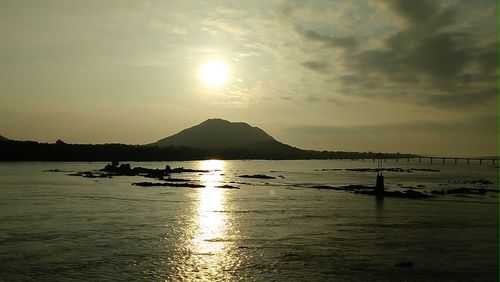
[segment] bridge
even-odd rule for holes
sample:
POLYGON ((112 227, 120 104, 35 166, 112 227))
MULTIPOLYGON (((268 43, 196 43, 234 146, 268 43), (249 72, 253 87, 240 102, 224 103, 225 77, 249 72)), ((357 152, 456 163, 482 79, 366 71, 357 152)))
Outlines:
MULTIPOLYGON (((387 163, 388 158, 390 160, 395 160, 395 162, 401 161, 409 163, 411 159, 412 160, 418 160, 418 163, 422 163, 424 161, 431 163, 441 163, 443 164, 448 163, 452 163, 456 164, 461 163, 465 163, 469 164, 473 163, 481 165, 484 163, 488 163, 494 165, 496 165, 499 161, 499 157, 456 157, 434 156, 419 156, 405 157, 383 156, 372 158, 373 162, 380 159, 387 163)), ((363 158, 360 160, 365 161, 365 159, 363 158)))
POLYGON ((492 165, 494 165, 498 162, 499 158, 497 157, 493 158, 493 157, 462 157, 450 157, 430 156, 420 156, 422 157, 417 157, 420 164, 423 158, 424 159, 430 160, 430 163, 433 163, 433 161, 440 161, 444 164, 447 160, 448 162, 452 161, 456 164, 460 161, 464 162, 466 161, 468 165, 472 162, 477 162, 481 165, 484 162, 491 162, 492 165))

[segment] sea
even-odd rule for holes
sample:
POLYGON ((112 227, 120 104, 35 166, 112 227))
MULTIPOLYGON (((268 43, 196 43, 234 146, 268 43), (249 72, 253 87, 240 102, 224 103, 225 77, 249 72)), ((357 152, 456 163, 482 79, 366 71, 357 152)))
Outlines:
POLYGON ((384 169, 396 168, 383 173, 388 191, 405 191, 409 188, 435 197, 421 199, 378 197, 344 191, 311 188, 316 186, 375 185, 377 172, 362 168, 376 168, 378 163, 371 160, 215 160, 172 162, 130 162, 132 167, 162 168, 166 166, 205 170, 174 175, 201 184, 202 188, 134 186, 133 182, 156 181, 139 176, 117 176, 110 178, 88 178, 68 175, 76 172, 98 170, 107 164, 102 162, 0 162, 0 281, 499 281, 499 256, 498 163, 470 161, 437 161, 400 159, 381 162, 384 169), (442 193, 457 188, 484 188, 487 193, 442 193), (239 177, 257 174, 274 177, 269 179, 239 177), (240 189, 222 189, 223 185, 233 186, 240 189))

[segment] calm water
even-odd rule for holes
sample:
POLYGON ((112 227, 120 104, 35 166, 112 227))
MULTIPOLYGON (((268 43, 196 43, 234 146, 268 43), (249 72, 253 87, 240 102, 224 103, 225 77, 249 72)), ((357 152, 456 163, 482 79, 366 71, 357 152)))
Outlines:
MULTIPOLYGON (((209 169, 210 173, 188 173, 174 176, 193 179, 207 186, 201 189, 160 187, 143 188, 130 185, 135 181, 145 181, 143 177, 116 177, 109 179, 91 179, 66 175, 70 172, 102 168, 105 163, 0 163, 0 281, 20 280, 55 281, 80 280, 94 281, 113 280, 137 280, 160 281, 194 280, 357 281, 498 281, 498 195, 494 193, 478 196, 449 195, 417 200, 388 198, 378 202, 374 197, 346 192, 303 188, 312 184, 342 185, 347 184, 374 184, 374 172, 322 171, 317 169, 376 167, 374 162, 346 161, 196 161, 167 163, 172 167, 209 169), (237 176, 242 174, 264 174, 285 177, 274 179, 244 179, 237 176), (239 190, 213 188, 232 181, 242 182, 239 190), (414 262, 413 268, 402 268, 394 265, 405 261, 414 262), (46 172, 50 169, 60 169, 66 172, 46 172)), ((498 170, 490 164, 409 164, 400 161, 383 163, 385 167, 415 167, 437 169, 441 172, 385 173, 387 186, 394 190, 401 186, 426 185, 419 190, 426 191, 464 187, 482 187, 498 189, 498 170), (494 184, 469 184, 453 183, 457 180, 476 180, 481 178, 489 180, 494 184)), ((138 166, 163 168, 167 162, 131 163, 138 166)))

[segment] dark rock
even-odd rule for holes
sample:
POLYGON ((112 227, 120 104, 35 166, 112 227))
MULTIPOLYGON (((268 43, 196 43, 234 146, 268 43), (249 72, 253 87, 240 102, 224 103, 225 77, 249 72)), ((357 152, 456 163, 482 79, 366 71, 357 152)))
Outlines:
MULTIPOLYGON (((205 188, 205 185, 190 183, 184 182, 180 183, 164 182, 137 182, 131 184, 134 185, 144 187, 153 187, 157 186, 164 187, 174 187, 195 188, 205 188)), ((227 189, 238 189, 240 188, 235 186, 229 185, 223 185, 219 186, 215 186, 214 188, 227 189)))
POLYGON ((165 169, 153 169, 141 167, 136 167, 132 168, 129 164, 119 164, 117 161, 112 163, 108 164, 103 168, 98 171, 104 172, 106 173, 101 173, 83 172, 72 174, 70 175, 92 178, 102 177, 123 176, 142 176, 147 178, 151 178, 160 180, 164 180, 165 177, 168 177, 167 181, 178 182, 186 182, 191 181, 184 179, 177 179, 169 177, 170 173, 198 172, 205 173, 210 172, 207 170, 203 170, 187 169, 182 167, 178 168, 171 169, 169 165, 165 165, 165 169))
POLYGON ((171 169, 171 173, 177 173, 192 172, 196 172, 207 173, 211 171, 207 170, 200 170, 192 169, 188 169, 181 167, 177 168, 171 169))
POLYGON ((164 186, 169 187, 176 187, 195 188, 201 188, 205 187, 204 185, 189 183, 174 183, 164 182, 160 183, 152 182, 135 182, 137 183, 132 183, 132 185, 144 187, 164 186))
POLYGON ((131 169, 131 168, 130 164, 126 163, 128 164, 122 164, 118 167, 119 171, 130 171, 131 169))
POLYGON ((350 191, 354 192, 360 190, 373 190, 374 188, 373 186, 361 185, 349 185, 339 186, 321 185, 316 185, 312 186, 307 187, 309 188, 322 189, 331 190, 335 190, 350 191))
POLYGON ((231 185, 224 184, 226 185, 216 186, 215 187, 215 188, 230 189, 239 189, 239 187, 231 185))
MULTIPOLYGON (((420 192, 416 191, 409 189, 411 190, 406 190, 405 192, 397 191, 384 191, 384 192, 381 196, 385 197, 402 198, 413 199, 417 199, 432 198, 433 196, 420 192)), ((374 191, 358 191, 360 190, 354 192, 357 194, 360 194, 377 195, 374 191)))
POLYGON ((90 171, 83 171, 85 172, 81 172, 69 174, 67 175, 74 176, 78 176, 88 178, 112 178, 112 174, 106 173, 94 173, 90 171))
POLYGON ((107 164, 103 169, 100 170, 103 171, 114 172, 118 170, 119 169, 115 166, 111 164, 107 164))
POLYGON ((437 194, 441 195, 448 194, 463 194, 461 195, 469 194, 480 195, 484 195, 489 192, 494 193, 498 193, 500 192, 496 189, 478 188, 455 188, 457 189, 441 190, 434 190, 430 192, 433 194, 437 194))
POLYGON ((254 175, 240 175, 239 177, 244 178, 248 178, 265 179, 276 179, 276 177, 260 174, 256 174, 254 175))
POLYGON ((164 181, 173 182, 188 182, 193 181, 189 179, 173 178, 167 177, 169 178, 163 179, 164 181))
POLYGON ((482 184, 487 185, 492 184, 494 183, 486 179, 478 179, 476 180, 458 180, 452 181, 452 183, 467 184, 482 184))
POLYGON ((61 169, 48 169, 50 170, 45 170, 45 172, 69 172, 69 171, 61 169))
POLYGON ((425 194, 421 192, 410 189, 408 191, 407 189, 405 193, 407 198, 411 198, 415 199, 420 198, 430 198, 433 196, 425 194))

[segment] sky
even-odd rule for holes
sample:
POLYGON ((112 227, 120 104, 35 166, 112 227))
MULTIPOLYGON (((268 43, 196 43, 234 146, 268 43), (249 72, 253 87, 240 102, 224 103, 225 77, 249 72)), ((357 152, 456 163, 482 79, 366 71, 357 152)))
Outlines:
POLYGON ((243 121, 261 128, 280 141, 303 149, 398 152, 453 156, 498 155, 498 1, 449 0, 445 1, 394 1, 169 1, 0 1, 0 134, 11 139, 50 142, 61 139, 68 143, 113 143, 144 144, 153 142, 210 118, 221 118, 233 121, 243 121), (219 87, 207 87, 200 78, 199 68, 211 61, 222 63, 229 69, 228 82, 219 87))

